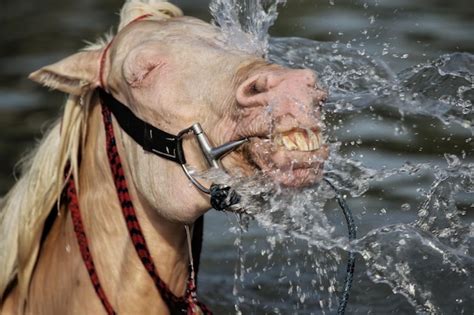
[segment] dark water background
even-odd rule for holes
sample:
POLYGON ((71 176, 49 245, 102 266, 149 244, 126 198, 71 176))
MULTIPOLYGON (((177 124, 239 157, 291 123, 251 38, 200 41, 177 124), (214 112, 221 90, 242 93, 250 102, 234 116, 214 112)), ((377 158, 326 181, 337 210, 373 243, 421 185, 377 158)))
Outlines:
MULTIPOLYGON (((68 1, 64 0, 24 1, 0 0, 0 196, 7 192, 14 180, 14 166, 26 150, 30 149, 60 112, 64 96, 56 92, 50 92, 25 79, 30 72, 71 54, 84 46, 83 40, 94 40, 119 22, 116 13, 122 5, 122 1, 68 1)), ((397 71, 422 63, 446 53, 459 52, 474 52, 474 5, 472 0, 378 0, 365 1, 336 0, 334 5, 328 0, 289 0, 286 6, 282 7, 276 24, 271 30, 272 36, 296 36, 322 41, 338 42, 365 49, 367 53, 386 62, 392 70, 397 71)), ((464 156, 467 161, 473 161, 473 151, 471 130, 455 126, 445 126, 436 119, 418 116, 405 117, 406 136, 397 135, 398 117, 389 112, 379 114, 385 118, 381 124, 355 114, 341 114, 339 118, 344 126, 337 137, 348 145, 342 147, 341 151, 362 159, 366 165, 397 167, 406 161, 442 164, 446 153, 464 156), (362 140, 351 145, 352 140, 362 140)), ((236 218, 232 215, 213 213, 208 216, 205 247, 200 278, 200 293, 217 314, 235 313, 234 308, 236 297, 232 294, 237 251, 234 245, 236 233, 229 233, 229 228, 235 225, 236 218)), ((359 228, 362 235, 374 227, 386 224, 412 222, 418 216, 415 210, 422 199, 416 188, 430 185, 432 179, 421 176, 414 183, 396 179, 388 185, 373 185, 362 199, 352 201, 356 214, 367 213, 359 228)), ((348 314, 414 314, 414 309, 403 296, 394 294, 386 284, 375 284, 368 279, 361 267, 356 279, 348 310, 348 314)), ((293 310, 293 300, 288 300, 288 288, 275 282, 275 274, 270 272, 267 277, 260 277, 260 282, 244 289, 255 295, 255 300, 245 300, 241 307, 244 314, 295 314, 319 313, 317 306, 293 310)), ((173 1, 187 14, 209 20, 208 1, 194 0, 173 1)), ((248 259, 259 259, 259 245, 253 242, 264 238, 262 229, 252 225, 242 240, 248 244, 248 259)), ((461 196, 457 201, 458 207, 467 213, 463 220, 472 222, 473 196, 461 196)), ((293 246, 301 251, 292 254, 293 264, 308 250, 303 242, 296 242, 293 246)), ((309 266, 303 273, 305 278, 311 278, 314 272, 309 266)), ((466 315, 474 312, 471 300, 465 309, 466 315)), ((457 285, 446 279, 446 289, 450 290, 457 285)), ((287 262, 286 255, 277 259, 283 264, 287 262)))

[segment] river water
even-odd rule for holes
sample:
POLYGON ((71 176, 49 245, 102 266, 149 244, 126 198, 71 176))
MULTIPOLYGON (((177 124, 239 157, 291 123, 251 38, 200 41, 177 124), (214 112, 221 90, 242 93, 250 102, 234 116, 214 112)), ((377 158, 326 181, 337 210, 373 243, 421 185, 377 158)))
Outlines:
MULTIPOLYGON (((474 81, 474 8, 469 1, 436 2, 425 0, 399 1, 366 0, 291 1, 278 7, 279 16, 270 32, 272 38, 265 38, 266 28, 273 22, 276 12, 265 15, 246 2, 252 20, 240 19, 259 41, 247 43, 245 49, 264 50, 270 60, 295 68, 304 67, 314 69, 331 95, 325 108, 326 135, 331 147, 331 156, 325 167, 326 178, 341 191, 353 212, 358 228, 358 241, 348 243, 344 216, 334 200, 334 193, 328 185, 323 184, 298 192, 272 187, 263 181, 233 180, 253 217, 211 212, 207 215, 205 241, 200 274, 200 294, 217 314, 335 314, 345 274, 346 249, 357 252, 356 271, 347 314, 474 314, 474 248, 473 119, 474 81)), ((81 39, 95 39, 117 21, 115 13, 122 3, 114 1, 88 1, 74 2, 51 0, 37 2, 3 0, 1 4, 0 87, 0 190, 2 194, 12 185, 14 164, 58 114, 64 95, 49 93, 25 79, 28 73, 69 54, 82 47, 81 39)), ((210 20, 208 1, 174 1, 188 14, 210 20)), ((233 43, 243 44, 231 29, 233 43)), ((229 5, 230 1, 214 1, 215 9, 220 2, 229 5)), ((265 1, 267 9, 276 1, 265 1)))

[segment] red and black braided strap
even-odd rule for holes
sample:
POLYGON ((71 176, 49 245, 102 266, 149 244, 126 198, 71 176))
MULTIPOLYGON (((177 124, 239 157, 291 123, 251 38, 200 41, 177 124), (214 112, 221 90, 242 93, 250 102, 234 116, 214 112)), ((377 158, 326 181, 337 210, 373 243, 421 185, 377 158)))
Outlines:
POLYGON ((78 198, 73 177, 72 174, 67 181, 66 192, 68 207, 71 213, 72 221, 77 240, 80 250, 81 255, 95 291, 104 307, 107 314, 112 315, 116 314, 107 298, 99 279, 91 253, 89 249, 88 240, 84 228, 79 205, 78 198))
MULTIPOLYGON (((102 103, 102 111, 104 124, 106 135, 106 147, 111 169, 122 210, 132 242, 139 257, 147 271, 153 280, 157 289, 170 310, 171 315, 212 315, 212 312, 202 303, 196 300, 196 286, 193 273, 190 272, 190 277, 188 281, 186 293, 184 297, 176 297, 158 275, 135 212, 129 193, 123 169, 118 152, 113 129, 111 113, 105 104, 102 103)), ((71 213, 74 229, 82 257, 94 289, 104 307, 107 314, 112 315, 116 314, 109 301, 101 285, 89 247, 81 215, 78 198, 73 176, 71 175, 68 180, 65 191, 67 198, 68 206, 71 213)), ((101 86, 104 87, 104 73, 106 54, 112 43, 111 41, 104 50, 100 59, 100 78, 101 86)), ((133 20, 131 23, 144 19, 151 16, 151 14, 145 14, 133 20)), ((199 238, 199 244, 202 240, 202 218, 198 221, 200 228, 201 238, 199 238)), ((197 249, 200 253, 201 246, 197 244, 197 249)))
POLYGON ((172 293, 167 285, 159 276, 149 250, 138 220, 129 192, 123 168, 117 147, 113 128, 111 112, 102 101, 102 112, 106 136, 106 148, 112 173, 122 210, 131 239, 137 253, 146 270, 154 282, 157 289, 170 310, 171 315, 185 314, 192 315, 196 313, 193 310, 192 304, 199 306, 204 314, 213 314, 202 303, 198 302, 194 299, 190 299, 191 296, 195 296, 196 289, 193 282, 188 281, 188 287, 184 297, 177 297, 172 293))

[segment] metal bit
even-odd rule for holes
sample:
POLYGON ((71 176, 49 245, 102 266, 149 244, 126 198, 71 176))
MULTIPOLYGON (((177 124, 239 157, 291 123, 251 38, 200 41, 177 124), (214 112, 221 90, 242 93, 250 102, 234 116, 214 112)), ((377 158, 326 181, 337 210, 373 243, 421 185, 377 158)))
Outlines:
POLYGON ((199 144, 210 167, 219 168, 219 160, 227 154, 233 151, 243 144, 249 140, 247 138, 243 139, 226 143, 217 147, 212 147, 209 141, 200 124, 196 122, 191 128, 193 132, 196 136, 198 140, 199 144))

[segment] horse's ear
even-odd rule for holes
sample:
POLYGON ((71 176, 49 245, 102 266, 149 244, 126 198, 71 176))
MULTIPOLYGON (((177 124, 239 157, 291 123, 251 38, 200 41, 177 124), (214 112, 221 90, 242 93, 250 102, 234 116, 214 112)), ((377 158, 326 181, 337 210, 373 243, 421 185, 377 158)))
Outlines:
POLYGON ((82 95, 84 91, 96 88, 100 85, 99 74, 99 60, 101 57, 102 50, 92 50, 90 51, 82 51, 66 58, 58 62, 44 67, 30 74, 29 78, 34 81, 42 84, 52 89, 56 89, 68 93, 75 95, 82 95))

